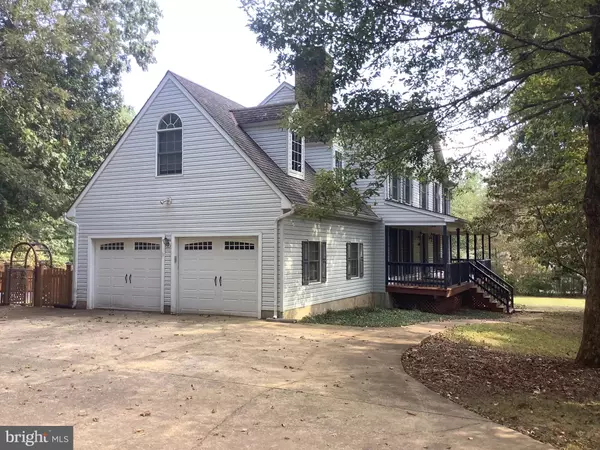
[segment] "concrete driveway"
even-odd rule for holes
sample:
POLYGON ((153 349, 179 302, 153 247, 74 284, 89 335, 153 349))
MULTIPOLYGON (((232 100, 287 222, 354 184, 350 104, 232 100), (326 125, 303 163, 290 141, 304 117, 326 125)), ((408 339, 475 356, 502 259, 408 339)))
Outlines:
POLYGON ((0 308, 0 425, 75 425, 75 449, 97 449, 291 448, 498 449, 539 449, 548 447, 484 419, 437 395, 406 375, 399 360, 403 351, 443 325, 420 326, 392 329, 368 329, 268 323, 264 321, 216 317, 180 316, 121 312, 38 309, 0 308))

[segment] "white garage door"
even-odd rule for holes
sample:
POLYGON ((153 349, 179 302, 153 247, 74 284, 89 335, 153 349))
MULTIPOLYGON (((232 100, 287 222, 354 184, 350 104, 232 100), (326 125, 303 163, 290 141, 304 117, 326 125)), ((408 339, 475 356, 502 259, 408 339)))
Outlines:
POLYGON ((94 308, 102 308, 148 311, 161 311, 161 268, 162 252, 160 239, 111 239, 95 241, 95 275, 94 308))
POLYGON ((231 315, 256 316, 258 301, 258 243, 255 237, 233 238, 188 238, 179 240, 178 256, 179 260, 178 267, 179 272, 178 289, 178 313, 207 313, 231 315))

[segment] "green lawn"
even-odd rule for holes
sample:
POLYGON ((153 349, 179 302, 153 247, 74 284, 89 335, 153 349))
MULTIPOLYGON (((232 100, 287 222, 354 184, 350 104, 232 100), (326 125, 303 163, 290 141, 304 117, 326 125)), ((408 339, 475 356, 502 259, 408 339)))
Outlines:
POLYGON ((527 320, 521 319, 517 316, 511 322, 474 324, 459 326, 445 332, 444 336, 452 341, 482 346, 513 353, 554 357, 574 358, 577 353, 581 339, 582 327, 582 320, 581 313, 575 312, 556 312, 548 313, 527 320))
POLYGON ((503 319, 507 317, 501 313, 473 310, 461 310, 449 315, 442 315, 423 312, 416 310, 388 309, 376 308, 358 308, 354 309, 337 311, 329 311, 323 314, 308 316, 300 321, 304 323, 324 324, 335 325, 365 327, 394 327, 405 326, 422 322, 441 321, 460 319, 503 319))
POLYGON ((552 310, 583 310, 586 300, 577 298, 564 298, 542 297, 515 296, 514 302, 517 309, 529 309, 552 310))
MULTIPOLYGON (((600 441, 600 386, 597 373, 594 369, 583 369, 570 362, 576 357, 582 333, 582 310, 556 311, 539 314, 516 314, 507 322, 461 325, 442 333, 445 342, 468 344, 467 349, 460 350, 482 366, 476 376, 488 384, 476 386, 477 389, 459 391, 457 386, 448 381, 442 388, 434 389, 443 394, 447 391, 451 391, 459 403, 489 418, 565 450, 596 450, 600 441), (510 383, 510 389, 497 382, 502 379, 514 379, 516 383, 510 383), (472 348, 483 347, 494 352, 477 352, 472 348), (515 359, 507 359, 506 354, 513 354, 515 359), (501 361, 513 361, 509 365, 501 361)), ((581 304, 583 300, 559 299, 538 299, 537 305, 561 307, 574 302, 581 304)), ((452 368, 453 361, 447 361, 448 380, 463 379, 464 373, 452 368)), ((437 349, 437 354, 449 353, 451 347, 437 349)), ((467 358, 463 364, 472 364, 467 358)), ((427 384, 427 378, 422 378, 423 383, 427 384)))

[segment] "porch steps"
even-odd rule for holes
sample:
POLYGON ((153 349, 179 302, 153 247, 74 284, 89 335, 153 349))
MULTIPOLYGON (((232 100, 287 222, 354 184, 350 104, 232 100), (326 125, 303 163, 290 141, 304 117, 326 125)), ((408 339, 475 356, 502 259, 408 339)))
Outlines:
MULTIPOLYGON (((471 306, 475 309, 487 310, 494 312, 506 312, 505 306, 499 301, 486 292, 478 286, 471 289, 471 293, 473 305, 471 306)), ((510 311, 511 313, 515 311, 510 311)))

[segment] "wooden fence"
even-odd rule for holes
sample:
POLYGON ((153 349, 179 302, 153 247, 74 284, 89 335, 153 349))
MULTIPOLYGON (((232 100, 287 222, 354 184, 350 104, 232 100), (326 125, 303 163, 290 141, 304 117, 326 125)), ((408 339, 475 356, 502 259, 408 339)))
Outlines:
POLYGON ((71 305, 73 273, 71 265, 67 265, 66 269, 48 267, 42 264, 34 268, 9 267, 6 263, 0 270, 0 304, 5 305, 44 306, 67 306, 71 305))

